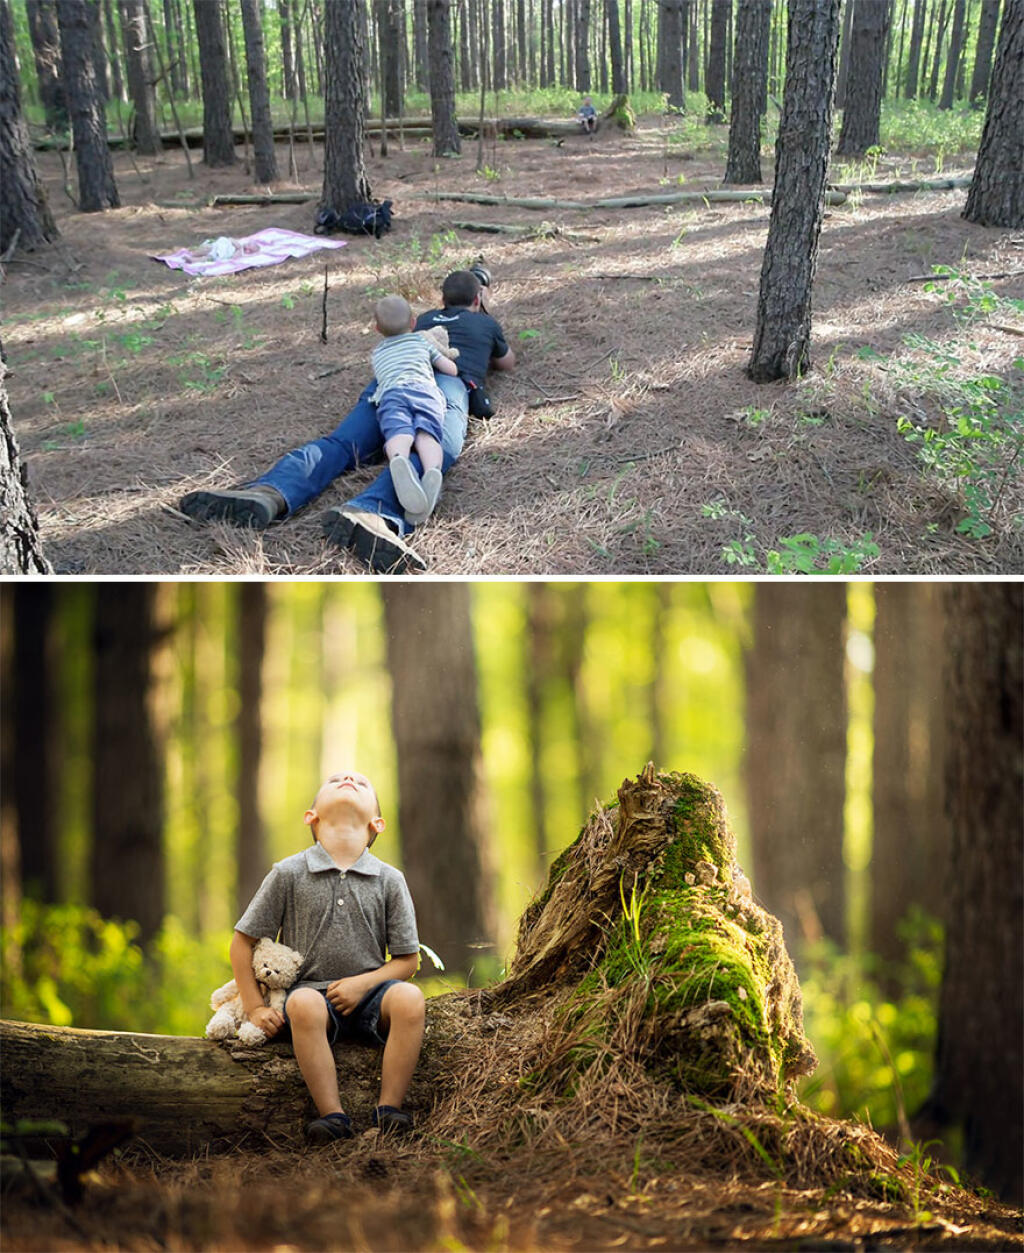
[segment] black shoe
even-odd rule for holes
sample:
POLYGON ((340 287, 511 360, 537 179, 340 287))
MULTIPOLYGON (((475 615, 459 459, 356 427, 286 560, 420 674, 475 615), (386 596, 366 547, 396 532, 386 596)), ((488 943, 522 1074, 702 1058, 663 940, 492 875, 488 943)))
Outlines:
POLYGON ((307 1125, 306 1132, 306 1138, 311 1144, 324 1145, 352 1138, 355 1134, 351 1119, 345 1113, 336 1113, 319 1118, 307 1125))
POLYGON ((426 570, 426 562, 400 537, 393 531, 381 515, 359 510, 347 510, 342 507, 334 507, 323 514, 323 530, 326 538, 341 547, 349 549, 375 573, 401 573, 409 569, 421 571, 426 570))
POLYGON ((413 1120, 411 1115, 404 1111, 390 1106, 377 1106, 372 1113, 373 1124, 383 1134, 397 1133, 402 1134, 410 1132, 413 1128, 413 1120))
POLYGON ((267 486, 257 486, 249 488, 220 491, 197 491, 185 495, 179 503, 180 511, 199 521, 225 521, 240 527, 264 529, 287 510, 286 502, 276 490, 267 486))

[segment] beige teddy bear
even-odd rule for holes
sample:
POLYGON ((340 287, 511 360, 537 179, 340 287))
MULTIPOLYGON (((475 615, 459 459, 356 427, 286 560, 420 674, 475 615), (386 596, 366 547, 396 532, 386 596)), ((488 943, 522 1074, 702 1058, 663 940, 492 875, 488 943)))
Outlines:
MULTIPOLYGON (((295 982, 303 961, 303 955, 268 938, 258 939, 253 951, 253 970, 264 998, 264 1003, 277 1010, 283 1010, 286 991, 295 982)), ((215 1013, 206 1026, 205 1034, 208 1039, 219 1040, 236 1037, 247 1045, 262 1045, 268 1039, 264 1032, 245 1018, 237 983, 234 979, 212 993, 210 1004, 215 1013)))
POLYGON ((434 326, 416 332, 440 349, 443 356, 453 361, 457 359, 460 354, 458 349, 450 346, 447 331, 443 326, 434 326))

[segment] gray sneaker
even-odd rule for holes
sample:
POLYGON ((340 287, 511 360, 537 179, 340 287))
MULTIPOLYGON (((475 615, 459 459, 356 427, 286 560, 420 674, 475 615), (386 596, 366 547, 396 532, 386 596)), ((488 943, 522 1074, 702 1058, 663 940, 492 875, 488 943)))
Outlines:
POLYGON ((267 486, 256 487, 218 491, 195 491, 184 496, 179 503, 179 510, 197 521, 224 521, 240 527, 264 529, 288 510, 283 497, 274 488, 267 486))
POLYGON ((424 571, 427 567, 425 561, 400 537, 394 532, 382 516, 372 513, 338 506, 327 510, 323 516, 323 531, 327 539, 341 547, 349 549, 375 573, 400 573, 410 570, 424 571))
POLYGON ((407 514, 418 514, 429 511, 428 500, 423 487, 414 467, 406 456, 394 456, 389 463, 393 486, 398 499, 407 514))

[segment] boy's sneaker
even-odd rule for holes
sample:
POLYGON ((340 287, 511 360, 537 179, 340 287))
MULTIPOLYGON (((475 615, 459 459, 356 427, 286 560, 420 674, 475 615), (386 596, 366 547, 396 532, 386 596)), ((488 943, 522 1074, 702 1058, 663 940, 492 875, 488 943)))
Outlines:
POLYGON ((283 497, 274 488, 267 486, 256 486, 248 488, 219 491, 195 491, 184 496, 179 503, 180 511, 199 521, 225 521, 237 526, 264 529, 277 518, 287 511, 287 505, 283 497))
POLYGON ((420 479, 408 457, 396 456, 389 461, 392 480, 398 500, 407 513, 418 514, 427 510, 427 497, 420 479))
POLYGON ((322 521, 323 531, 327 539, 344 548, 348 548, 375 573, 400 573, 410 570, 424 571, 427 567, 425 561, 400 537, 395 533, 381 515, 360 510, 333 507, 325 512, 322 521))
POLYGON ((374 1109, 372 1117, 373 1125, 383 1134, 390 1134, 395 1133, 402 1134, 410 1132, 413 1128, 413 1120, 411 1115, 404 1111, 390 1106, 379 1106, 374 1109))
POLYGON ((418 526, 426 522, 436 507, 441 491, 443 479, 441 470, 433 468, 424 471, 421 481, 428 507, 422 513, 414 513, 406 511, 404 515, 406 522, 413 526, 418 526))
POLYGON ((355 1133, 350 1117, 343 1113, 333 1113, 315 1120, 307 1125, 306 1132, 306 1138, 311 1144, 324 1145, 338 1141, 352 1138, 355 1133))

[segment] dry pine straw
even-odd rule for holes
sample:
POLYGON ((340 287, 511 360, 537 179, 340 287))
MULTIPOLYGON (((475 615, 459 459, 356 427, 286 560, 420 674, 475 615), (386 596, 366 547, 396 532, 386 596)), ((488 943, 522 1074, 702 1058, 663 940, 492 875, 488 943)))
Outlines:
MULTIPOLYGON (((1010 474, 994 537, 972 542, 954 532, 962 513, 955 495, 923 478, 915 451, 896 431, 896 418, 917 401, 898 392, 880 360, 859 358, 858 349, 897 355, 911 330, 954 343, 967 368, 1005 374, 1020 351, 1020 337, 986 323, 959 335, 939 296, 908 280, 941 262, 988 274, 1024 269, 1019 238, 962 221, 962 191, 875 198, 830 212, 824 227, 815 293, 814 371, 800 384, 759 387, 745 378, 768 210, 751 203, 565 214, 554 223, 596 243, 559 235, 527 240, 449 232, 453 217, 542 225, 541 215, 506 205, 482 210, 418 199, 418 191, 493 188, 464 160, 437 164, 414 146, 369 166, 375 192, 396 199, 396 228, 384 241, 352 240, 346 249, 218 280, 187 280, 147 255, 222 233, 242 235, 271 224, 309 231, 313 205, 212 211, 195 203, 214 192, 248 189, 243 169, 198 172, 190 184, 179 152, 155 161, 114 157, 125 208, 93 216, 74 213, 63 194, 57 157, 40 158, 64 237, 58 248, 16 257, 8 266, 4 296, 12 410, 51 561, 66 573, 304 574, 359 573, 353 557, 323 546, 321 509, 342 502, 373 476, 367 468, 338 481, 306 512, 263 535, 189 523, 173 512, 183 491, 246 480, 291 447, 330 430, 367 378, 369 308, 379 291, 400 289, 422 308, 434 302, 442 274, 482 251, 495 275, 494 304, 521 359, 517 371, 494 382, 500 415, 490 423, 476 423, 436 518, 416 539, 434 574, 723 574, 722 546, 750 534, 759 557, 786 536, 807 532, 849 545, 871 531, 882 552, 865 573, 1006 573, 1022 566, 1021 535, 1006 523, 1022 507, 1020 479, 1010 474), (330 270, 329 342, 319 342, 324 255, 330 270), (133 331, 153 338, 137 350, 124 346, 133 331), (702 508, 714 501, 725 516, 709 519, 702 508)), ((668 153, 656 130, 584 146, 530 141, 498 145, 499 191, 511 195, 658 191, 684 169, 687 188, 717 184, 720 166, 668 153)), ((303 151, 300 179, 318 191, 320 174, 303 151)), ((1024 295, 1020 276, 993 283, 1004 295, 1024 295)))

